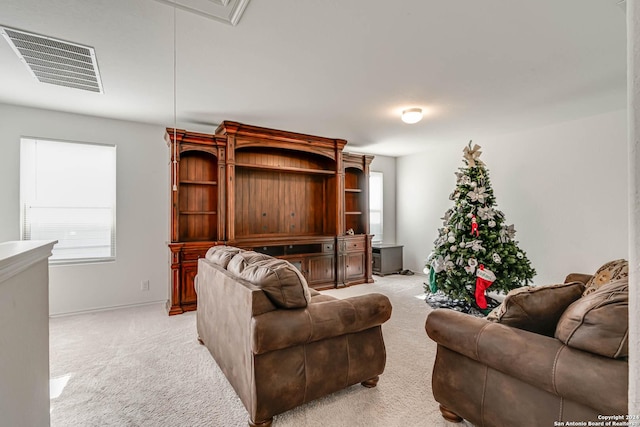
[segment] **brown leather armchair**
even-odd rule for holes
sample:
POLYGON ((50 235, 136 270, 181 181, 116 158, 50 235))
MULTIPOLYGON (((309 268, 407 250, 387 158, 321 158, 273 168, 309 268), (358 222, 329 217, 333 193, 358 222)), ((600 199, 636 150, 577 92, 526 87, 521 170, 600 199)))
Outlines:
POLYGON ((211 248, 205 259, 199 260, 196 288, 198 295, 197 326, 199 338, 208 349, 236 392, 249 413, 249 425, 264 427, 271 425, 273 416, 320 397, 358 383, 368 387, 374 387, 385 367, 386 357, 381 325, 390 318, 392 308, 387 296, 374 293, 340 300, 309 289, 300 273, 291 264, 264 255, 232 248, 211 248))
POLYGON ((490 427, 509 426, 553 426, 557 422, 578 421, 602 421, 627 414, 628 372, 628 280, 623 279, 602 286, 591 294, 583 296, 584 285, 591 275, 569 275, 565 284, 525 289, 504 300, 501 315, 493 321, 445 309, 436 309, 428 315, 425 326, 428 336, 438 344, 432 379, 433 396, 439 404, 443 417, 449 421, 460 422, 463 418, 478 426, 490 427))

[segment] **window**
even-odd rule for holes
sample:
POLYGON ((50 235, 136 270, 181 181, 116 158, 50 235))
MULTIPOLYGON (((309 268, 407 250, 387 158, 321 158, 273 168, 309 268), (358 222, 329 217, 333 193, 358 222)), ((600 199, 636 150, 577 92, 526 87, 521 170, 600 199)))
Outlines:
POLYGON ((370 172, 370 179, 369 183, 370 195, 370 200, 369 205, 370 209, 369 213, 370 217, 370 233, 374 235, 372 240, 375 242, 383 242, 383 172, 370 172))
POLYGON ((21 143, 21 235, 23 240, 58 240, 50 260, 54 263, 77 263, 115 260, 116 146, 22 138, 21 143))

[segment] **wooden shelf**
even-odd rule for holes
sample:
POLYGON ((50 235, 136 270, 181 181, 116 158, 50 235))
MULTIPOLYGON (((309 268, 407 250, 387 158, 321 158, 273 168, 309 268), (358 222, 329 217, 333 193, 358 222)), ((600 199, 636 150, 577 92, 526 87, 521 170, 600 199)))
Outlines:
POLYGON ((187 180, 182 180, 178 182, 181 184, 179 185, 185 184, 204 185, 217 185, 217 181, 207 181, 187 180))
POLYGON ((236 163, 236 167, 248 168, 252 169, 267 170, 283 172, 300 173, 310 174, 329 175, 335 175, 335 171, 329 170, 323 170, 302 168, 290 167, 283 167, 275 165, 264 165, 241 163, 236 163))
POLYGON ((345 189, 345 192, 350 193, 361 193, 362 191, 361 189, 355 188, 353 189, 345 189))

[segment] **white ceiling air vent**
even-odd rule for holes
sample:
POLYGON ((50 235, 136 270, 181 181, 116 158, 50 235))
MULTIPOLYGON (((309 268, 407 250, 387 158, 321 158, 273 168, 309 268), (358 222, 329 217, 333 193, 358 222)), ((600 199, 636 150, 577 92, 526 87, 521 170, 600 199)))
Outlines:
POLYGON ((43 36, 5 27, 0 27, 0 32, 18 56, 25 64, 34 77, 41 82, 94 92, 103 93, 103 90, 94 49, 90 47, 55 39, 51 37, 43 36))

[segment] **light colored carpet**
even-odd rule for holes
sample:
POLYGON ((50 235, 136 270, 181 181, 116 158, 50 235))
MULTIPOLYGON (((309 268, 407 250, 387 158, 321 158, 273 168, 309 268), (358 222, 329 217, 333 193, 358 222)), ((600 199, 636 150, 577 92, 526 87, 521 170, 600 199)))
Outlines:
MULTIPOLYGON (((247 426, 248 415, 241 402, 207 350, 196 341, 195 312, 169 317, 160 304, 55 318, 50 320, 51 374, 53 384, 68 381, 60 395, 51 399, 51 423, 52 427, 93 426, 247 426)), ((372 292, 381 292, 389 297, 393 307, 391 319, 382 327, 387 351, 387 365, 377 387, 370 389, 357 385, 291 410, 274 418, 274 427, 331 426, 466 426, 448 423, 442 418, 431 393, 430 379, 435 353, 435 345, 426 335, 423 324, 430 309, 422 299, 424 275, 407 276, 392 275, 384 277, 374 276, 375 283, 324 292, 342 298, 372 292)))

